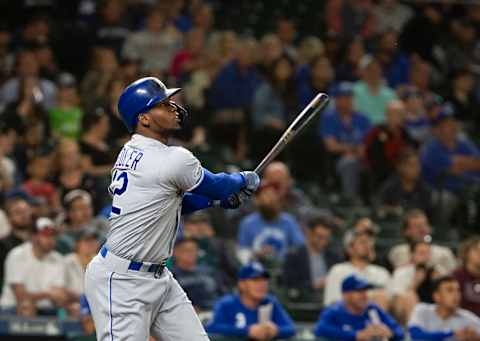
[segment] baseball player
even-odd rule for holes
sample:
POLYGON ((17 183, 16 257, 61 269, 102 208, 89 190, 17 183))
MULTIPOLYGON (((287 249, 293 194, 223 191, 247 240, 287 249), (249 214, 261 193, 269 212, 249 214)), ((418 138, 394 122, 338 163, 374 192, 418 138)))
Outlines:
POLYGON ((119 98, 118 107, 122 119, 132 136, 120 152, 112 170, 112 178, 109 190, 113 198, 109 232, 105 244, 87 267, 85 278, 85 291, 95 324, 98 341, 145 340, 151 335, 159 340, 182 341, 208 340, 207 335, 188 298, 165 265, 167 259, 171 256, 181 215, 216 205, 226 208, 236 208, 258 188, 260 180, 255 172, 223 173, 214 174, 202 167, 199 161, 185 148, 167 145, 169 137, 185 123, 187 111, 169 99, 182 89, 169 89, 157 78, 147 77, 138 80, 127 86, 119 98))

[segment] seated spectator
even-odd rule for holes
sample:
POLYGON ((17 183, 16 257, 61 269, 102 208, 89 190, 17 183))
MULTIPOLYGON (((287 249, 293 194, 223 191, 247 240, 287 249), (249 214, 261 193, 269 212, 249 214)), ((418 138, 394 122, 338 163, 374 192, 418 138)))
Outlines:
POLYGON ((296 87, 297 95, 300 107, 304 108, 319 92, 328 92, 333 80, 335 79, 335 71, 332 67, 331 63, 327 57, 322 55, 311 61, 310 65, 302 74, 297 76, 297 82, 296 87))
POLYGON ((398 40, 398 32, 390 28, 381 33, 378 42, 377 48, 375 52, 375 56, 380 63, 383 71, 383 74, 390 88, 395 89, 400 85, 407 84, 410 66, 409 58, 399 49, 398 40))
POLYGON ((379 124, 385 122, 385 117, 386 107, 388 103, 396 98, 395 94, 391 88, 384 84, 381 66, 378 60, 371 56, 368 55, 363 57, 359 65, 361 77, 361 80, 356 82, 353 88, 354 98, 354 105, 355 109, 365 114, 373 124, 379 124))
POLYGON ((57 98, 56 105, 48 112, 50 126, 52 130, 52 134, 57 137, 68 137, 74 139, 79 139, 82 129, 82 118, 84 114, 80 106, 76 81, 73 75, 68 73, 63 73, 59 75, 57 82, 57 98))
POLYGON ((480 151, 476 145, 465 137, 460 135, 457 122, 451 111, 445 108, 433 121, 434 128, 433 131, 435 136, 430 142, 425 145, 421 155, 422 171, 425 180, 435 188, 439 190, 445 190, 452 193, 460 193, 473 183, 477 183, 480 179, 480 151))
POLYGON ((64 255, 75 251, 75 242, 81 231, 89 227, 95 228, 99 236, 99 240, 103 242, 109 227, 107 222, 105 219, 93 217, 93 212, 92 199, 89 193, 83 190, 74 190, 67 193, 64 198, 64 206, 66 210, 65 224, 64 229, 57 242, 57 250, 64 255))
POLYGON ((408 324, 410 335, 413 341, 435 340, 436 341, 448 340, 469 341, 476 341, 480 340, 480 319, 470 311, 459 308, 461 299, 460 286, 456 279, 451 276, 443 276, 436 280, 433 287, 433 296, 434 304, 419 303, 415 308, 408 324))
POLYGON ((305 245, 299 246, 294 249, 290 250, 286 257, 283 271, 285 283, 289 290, 289 296, 295 297, 307 293, 307 294, 324 288, 327 273, 331 267, 340 261, 339 255, 334 252, 330 246, 332 231, 335 227, 331 219, 321 216, 315 216, 309 220, 306 235, 306 241, 305 245), (298 295, 291 295, 295 293, 298 295))
POLYGON ((182 47, 182 37, 173 24, 167 21, 166 14, 160 10, 155 8, 147 11, 145 29, 137 32, 130 33, 127 38, 123 46, 122 54, 124 58, 142 60, 142 70, 147 73, 152 73, 165 74, 169 68, 175 54, 182 47))
POLYGON ((129 33, 128 24, 127 6, 125 2, 114 0, 106 0, 101 2, 96 10, 98 14, 96 17, 96 21, 94 24, 94 36, 89 39, 93 39, 96 44, 110 48, 118 55, 120 55, 121 49, 129 33))
POLYGON ((208 102, 214 112, 212 123, 213 127, 212 131, 214 143, 224 144, 228 146, 238 157, 242 156, 243 150, 247 147, 240 141, 245 137, 239 138, 244 134, 247 121, 247 114, 251 108, 256 90, 260 84, 260 79, 259 74, 255 66, 255 55, 256 41, 245 39, 238 44, 235 51, 235 58, 225 65, 218 73, 212 83, 208 93, 208 102))
POLYGON ((360 37, 356 37, 349 41, 346 46, 346 49, 343 60, 339 61, 336 68, 336 81, 345 81, 354 82, 358 81, 360 77, 360 73, 359 66, 360 62, 366 53, 365 49, 364 42, 360 37))
POLYGON ((478 316, 480 316, 480 292, 479 288, 480 278, 480 238, 477 236, 473 236, 463 242, 460 248, 459 257, 461 261, 461 266, 452 274, 459 281, 462 298, 461 301, 461 307, 474 313, 478 316))
POLYGON ((216 303, 214 311, 213 320, 207 325, 206 330, 209 334, 220 335, 228 337, 238 337, 247 338, 255 340, 270 340, 279 338, 282 339, 292 337, 295 333, 295 327, 293 322, 287 313, 274 296, 268 293, 269 289, 269 274, 260 263, 251 263, 241 268, 238 275, 238 294, 231 294, 224 297, 216 303))
POLYGON ((217 272, 213 271, 206 267, 198 266, 198 248, 197 243, 194 239, 188 238, 179 238, 176 242, 173 254, 174 258, 172 272, 175 278, 185 291, 188 297, 191 301, 196 310, 207 310, 212 308, 216 300, 221 294, 221 290, 218 279, 217 272))
POLYGON ((326 149, 336 161, 335 167, 341 181, 343 195, 347 198, 351 199, 356 197, 359 194, 361 162, 364 152, 363 140, 370 128, 370 121, 361 113, 354 111, 352 99, 353 91, 351 84, 347 82, 341 82, 335 89, 333 93, 335 100, 334 109, 323 114, 320 125, 320 135, 323 140, 326 149))
POLYGON ((66 255, 64 259, 65 263, 66 277, 66 288, 69 299, 69 304, 67 307, 71 316, 78 317, 80 313, 80 308, 79 304, 81 296, 84 292, 84 276, 85 270, 88 264, 99 251, 98 233, 92 228, 87 228, 82 230, 77 237, 75 248, 75 252, 70 254, 66 255))
POLYGON ((432 303, 431 294, 432 284, 435 277, 447 274, 443 268, 430 266, 431 260, 431 248, 430 239, 425 239, 427 240, 414 242, 410 246, 410 251, 412 255, 410 264, 402 266, 396 269, 393 274, 391 291, 393 295, 393 301, 392 308, 399 320, 406 323, 413 309, 418 302, 432 303))
MULTIPOLYGON (((17 140, 17 132, 10 126, 5 123, 7 122, 1 122, 0 125, 0 194, 5 193, 11 190, 18 180, 17 166, 15 160, 11 156, 17 140)), ((0 226, 0 230, 2 229, 0 226)))
POLYGON ((93 176, 102 177, 109 176, 114 159, 113 152, 106 142, 109 129, 109 117, 101 110, 85 115, 82 122, 83 133, 80 142, 80 146, 83 166, 86 172, 93 176))
POLYGON ((404 4, 397 0, 381 0, 375 7, 373 11, 375 19, 375 29, 377 33, 381 33, 389 30, 393 30, 398 33, 402 32, 402 30, 406 23, 413 17, 414 13, 413 9, 409 5, 404 4))
MULTIPOLYGON (((405 213, 403 220, 403 234, 406 242, 395 246, 389 251, 388 259, 394 268, 397 268, 403 265, 407 265, 411 258, 409 244, 418 241, 425 240, 425 238, 431 238, 432 230, 427 217, 425 213, 418 209, 413 209, 405 213)), ((448 274, 456 268, 456 261, 455 257, 450 249, 446 247, 434 244, 431 245, 431 265, 444 268, 448 274)))
POLYGON ((229 288, 234 286, 236 282, 236 278, 238 263, 235 257, 235 253, 229 248, 230 244, 225 240, 216 237, 214 228, 208 215, 203 212, 196 212, 184 218, 183 231, 183 237, 195 239, 198 247, 198 256, 197 265, 206 267, 210 270, 215 272, 220 281, 221 288, 229 288))
POLYGON ((260 72, 266 77, 270 72, 269 71, 274 61, 280 59, 285 52, 282 45, 282 42, 279 38, 275 33, 268 33, 261 37, 259 48, 261 48, 259 52, 260 56, 257 66, 260 72))
POLYGON ((27 168, 28 178, 22 185, 22 189, 26 191, 30 195, 43 201, 47 204, 47 212, 41 212, 48 216, 52 213, 60 212, 61 207, 58 193, 54 185, 50 180, 50 176, 52 172, 52 155, 45 152, 39 152, 39 153, 32 155, 29 160, 27 168))
POLYGON ((385 311, 380 307, 373 303, 369 302, 367 291, 375 287, 356 275, 350 275, 341 282, 342 300, 324 309, 314 329, 314 334, 318 337, 333 341, 349 341, 356 340, 363 341, 386 340, 403 340, 404 334, 400 325, 385 311))
POLYGON ((28 194, 23 197, 19 194, 8 198, 5 203, 5 209, 8 221, 11 227, 9 234, 1 239, 0 240, 0 283, 2 283, 4 278, 4 264, 8 253, 14 248, 30 239, 32 228, 33 227, 32 208, 28 201, 28 194))
POLYGON ((266 184, 256 192, 255 201, 257 211, 243 218, 239 225, 238 242, 238 257, 244 265, 253 259, 259 259, 268 260, 272 262, 282 262, 288 250, 293 247, 304 244, 305 242, 303 233, 295 218, 289 214, 282 211, 275 189, 270 185, 266 184))
POLYGON ((433 200, 431 188, 420 178, 421 169, 420 160, 418 155, 415 151, 407 149, 400 154, 396 160, 396 172, 387 179, 382 185, 377 195, 376 200, 379 206, 380 210, 387 214, 391 213, 403 215, 403 212, 414 209, 419 209, 432 215, 433 205, 433 200))
POLYGON ((474 91, 475 87, 475 77, 473 73, 467 69, 456 71, 452 76, 451 88, 449 92, 450 96, 446 96, 446 101, 450 103, 453 107, 453 110, 457 119, 463 124, 466 129, 473 132, 473 127, 468 127, 476 123, 478 124, 478 119, 476 116, 476 110, 478 107, 478 102, 475 97, 474 91))
POLYGON ((329 305, 338 301, 341 299, 341 288, 343 280, 350 275, 355 274, 362 277, 370 283, 375 285, 376 289, 371 292, 373 300, 382 307, 388 308, 389 303, 388 288, 391 283, 390 274, 386 269, 380 266, 372 264, 375 258, 374 241, 373 237, 366 233, 357 233, 353 231, 347 231, 344 238, 344 245, 348 261, 334 265, 327 274, 324 296, 324 305, 329 305))
POLYGON ((35 86, 36 99, 39 100, 41 95, 41 105, 43 109, 47 110, 53 107, 55 103, 56 89, 55 85, 51 81, 39 77, 39 66, 34 52, 30 50, 22 50, 16 54, 16 72, 15 76, 4 83, 0 89, 0 103, 6 105, 12 102, 15 102, 21 99, 22 89, 23 91, 22 83, 25 79, 30 78, 35 86))
POLYGON ((402 151, 408 148, 415 148, 417 143, 409 136, 405 126, 405 107, 400 100, 393 100, 387 104, 386 113, 386 122, 375 127, 369 132, 365 138, 366 159, 371 172, 371 176, 373 180, 372 186, 377 186, 387 178, 393 171, 395 162, 402 151))
POLYGON ((278 139, 286 128, 286 124, 290 121, 290 116, 298 111, 298 102, 295 95, 295 84, 293 78, 294 70, 295 66, 293 60, 284 55, 272 62, 269 66, 264 82, 256 89, 254 97, 252 110, 253 132, 256 141, 251 147, 254 158, 260 160, 278 139))
POLYGON ((65 305, 67 298, 65 287, 65 267, 63 257, 54 250, 56 241, 57 229, 50 219, 43 217, 36 219, 35 231, 30 242, 26 242, 16 247, 10 251, 5 262, 5 277, 0 304, 3 309, 14 311, 21 314, 25 306, 35 307, 36 314, 55 314, 54 309, 65 305))
POLYGON ((424 101, 416 88, 412 86, 409 86, 399 90, 400 92, 399 97, 403 102, 406 109, 405 126, 409 136, 419 144, 422 144, 430 138, 430 122, 426 114, 426 109, 424 101))
POLYGON ((170 74, 178 80, 182 80, 189 75, 205 66, 206 62, 206 58, 204 49, 205 39, 205 32, 198 29, 194 29, 186 33, 184 49, 177 52, 173 58, 170 68, 170 74))

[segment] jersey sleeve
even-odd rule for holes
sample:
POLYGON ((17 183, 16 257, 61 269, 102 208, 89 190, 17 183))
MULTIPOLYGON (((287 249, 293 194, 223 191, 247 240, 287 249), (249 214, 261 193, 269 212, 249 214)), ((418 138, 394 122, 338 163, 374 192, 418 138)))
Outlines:
POLYGON ((178 146, 170 159, 170 172, 173 183, 176 187, 185 192, 193 191, 202 181, 204 174, 200 161, 189 151, 178 146))

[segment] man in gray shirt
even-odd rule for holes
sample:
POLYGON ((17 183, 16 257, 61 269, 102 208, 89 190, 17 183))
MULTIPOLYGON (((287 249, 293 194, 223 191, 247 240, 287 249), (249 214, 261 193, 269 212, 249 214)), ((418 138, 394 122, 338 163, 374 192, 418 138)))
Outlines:
POLYGON ((420 303, 416 305, 408 323, 409 330, 412 340, 459 341, 480 341, 480 319, 470 311, 459 308, 461 297, 460 287, 458 282, 453 276, 444 276, 437 279, 433 285, 433 299, 436 304, 430 304, 420 303))

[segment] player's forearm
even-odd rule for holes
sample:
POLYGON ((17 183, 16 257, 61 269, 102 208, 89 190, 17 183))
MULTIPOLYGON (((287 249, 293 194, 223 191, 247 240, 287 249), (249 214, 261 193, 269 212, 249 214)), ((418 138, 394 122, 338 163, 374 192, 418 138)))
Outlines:
POLYGON ((210 199, 204 196, 191 193, 185 193, 185 194, 182 201, 182 215, 189 214, 194 212, 200 210, 211 207, 213 205, 213 201, 210 199))
POLYGON ((239 192, 245 185, 245 179, 241 174, 237 173, 230 174, 224 173, 219 173, 215 174, 211 172, 204 168, 204 176, 202 182, 191 192, 208 198, 214 200, 222 200, 226 199, 230 196, 239 192))

